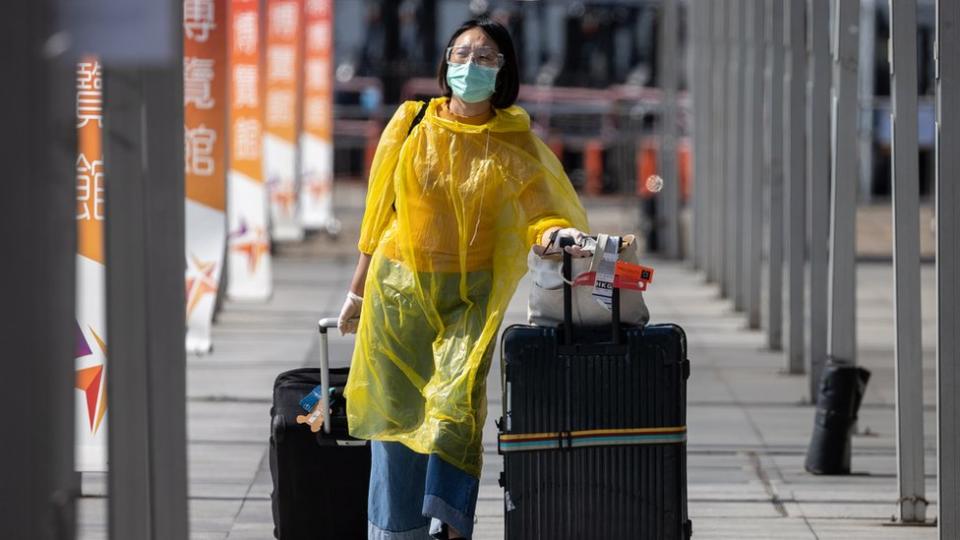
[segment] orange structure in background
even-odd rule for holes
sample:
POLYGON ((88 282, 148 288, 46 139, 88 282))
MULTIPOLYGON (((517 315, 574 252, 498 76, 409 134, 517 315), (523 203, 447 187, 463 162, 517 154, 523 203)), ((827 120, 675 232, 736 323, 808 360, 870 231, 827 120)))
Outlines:
POLYGON ((585 192, 590 195, 598 195, 602 193, 603 189, 603 144, 600 140, 592 139, 585 144, 584 148, 583 159, 585 178, 585 192))
MULTIPOLYGON (((636 184, 636 195, 646 199, 656 195, 647 188, 646 179, 652 175, 660 175, 658 162, 659 146, 655 137, 646 137, 641 140, 637 153, 636 162, 637 169, 636 184)), ((689 141, 685 139, 679 142, 677 149, 677 160, 680 185, 681 203, 689 200, 692 179, 691 150, 689 141)))
POLYGON ((561 137, 554 135, 548 138, 547 145, 554 154, 555 154, 558 159, 562 161, 563 157, 563 141, 561 137))

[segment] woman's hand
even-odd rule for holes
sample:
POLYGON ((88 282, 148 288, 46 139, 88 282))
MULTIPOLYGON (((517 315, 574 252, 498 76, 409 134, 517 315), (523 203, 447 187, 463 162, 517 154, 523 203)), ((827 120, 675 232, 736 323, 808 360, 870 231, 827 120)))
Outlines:
POLYGON ((363 300, 363 298, 349 290, 347 296, 341 310, 338 320, 338 328, 342 335, 350 333, 356 333, 363 300))
POLYGON ((342 335, 349 333, 356 333, 364 294, 364 284, 372 258, 371 254, 360 253, 356 269, 338 320, 338 328, 342 335))
POLYGON ((541 245, 535 246, 534 250, 540 257, 555 255, 561 253, 561 239, 571 239, 573 244, 563 248, 574 257, 585 257, 593 254, 583 250, 587 236, 584 232, 572 227, 570 228, 556 228, 545 231, 542 237, 541 245))

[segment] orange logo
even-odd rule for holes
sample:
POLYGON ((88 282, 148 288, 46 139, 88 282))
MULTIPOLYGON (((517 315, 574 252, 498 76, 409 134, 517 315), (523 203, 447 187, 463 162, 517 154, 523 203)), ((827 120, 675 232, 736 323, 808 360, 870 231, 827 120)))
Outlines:
POLYGON ((230 234, 231 240, 231 250, 245 254, 248 260, 248 269, 251 274, 256 273, 262 256, 269 253, 270 247, 265 230, 259 226, 252 229, 249 229, 245 221, 241 218, 240 223, 240 228, 235 232, 230 234))
MULTIPOLYGON (((95 434, 98 430, 105 415, 107 406, 106 383, 104 377, 104 364, 97 365, 82 369, 76 370, 75 388, 85 393, 90 430, 95 434)), ((76 341, 75 356, 78 358, 94 354, 83 334, 78 322, 76 330, 76 341)), ((106 345, 96 332, 90 327, 91 334, 105 357, 107 353, 106 345)))
POLYGON ((196 306, 205 295, 212 293, 216 293, 218 289, 218 284, 214 278, 216 267, 216 261, 206 262, 198 260, 192 253, 187 262, 186 292, 187 310, 187 317, 189 318, 196 306))

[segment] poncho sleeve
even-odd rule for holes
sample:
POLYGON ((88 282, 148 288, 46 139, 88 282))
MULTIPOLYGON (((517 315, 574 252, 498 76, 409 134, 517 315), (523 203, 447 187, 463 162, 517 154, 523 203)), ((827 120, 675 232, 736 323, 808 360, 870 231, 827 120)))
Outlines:
POLYGON ((538 159, 543 169, 542 174, 537 174, 524 185, 519 195, 519 201, 527 218, 527 241, 528 247, 540 242, 542 234, 548 229, 554 227, 575 227, 586 232, 588 228, 587 219, 575 191, 560 162, 549 148, 535 135, 531 133, 529 141, 526 145, 528 151, 538 159))
POLYGON ((401 149, 406 138, 411 124, 420 104, 414 101, 407 101, 400 106, 385 128, 380 138, 371 167, 365 205, 358 246, 359 252, 372 255, 393 215, 395 198, 394 175, 401 149))

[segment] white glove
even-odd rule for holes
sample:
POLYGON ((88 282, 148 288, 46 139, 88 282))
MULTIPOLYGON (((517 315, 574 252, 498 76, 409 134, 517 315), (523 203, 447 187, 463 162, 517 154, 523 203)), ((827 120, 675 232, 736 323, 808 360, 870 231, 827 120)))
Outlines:
POLYGON ((550 239, 545 246, 539 246, 541 249, 535 251, 540 257, 561 254, 560 247, 561 239, 568 238, 572 239, 575 243, 571 246, 566 246, 564 249, 574 257, 583 257, 590 256, 591 253, 583 251, 585 245, 588 238, 586 234, 575 228, 563 228, 555 231, 550 235, 550 239))
POLYGON ((362 297, 348 290, 347 296, 341 310, 338 320, 338 328, 342 335, 350 333, 356 333, 363 300, 362 297))

